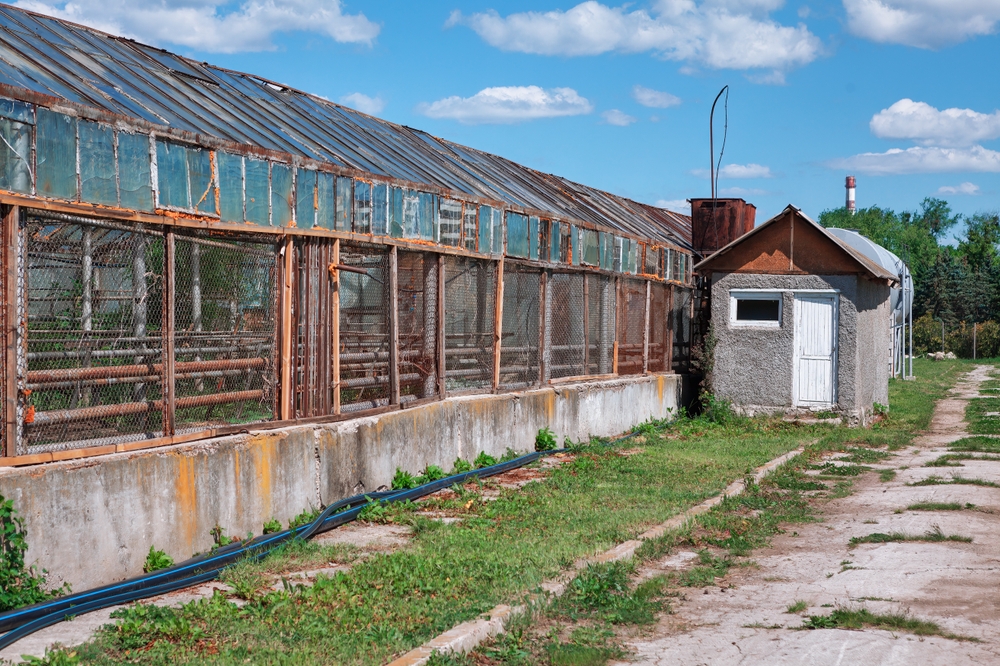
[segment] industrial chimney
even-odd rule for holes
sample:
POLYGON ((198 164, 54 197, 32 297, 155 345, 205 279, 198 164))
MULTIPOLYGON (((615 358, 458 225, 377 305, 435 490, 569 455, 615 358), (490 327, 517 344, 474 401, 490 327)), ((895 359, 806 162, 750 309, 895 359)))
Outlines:
POLYGON ((854 215, 856 210, 855 199, 856 180, 854 176, 848 175, 845 182, 846 192, 846 208, 851 215, 854 215))

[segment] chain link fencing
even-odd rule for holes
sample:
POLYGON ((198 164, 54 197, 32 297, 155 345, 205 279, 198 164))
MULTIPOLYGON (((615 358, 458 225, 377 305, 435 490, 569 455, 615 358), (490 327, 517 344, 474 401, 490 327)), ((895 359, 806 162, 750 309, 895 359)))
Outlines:
POLYGON ((339 281, 340 314, 339 318, 340 338, 340 403, 342 412, 352 412, 389 405, 390 395, 390 331, 389 254, 386 246, 371 244, 341 244, 339 264, 364 271, 360 272, 341 270, 339 281))
POLYGON ((615 336, 616 310, 616 292, 614 279, 608 276, 591 274, 586 276, 587 310, 587 331, 588 335, 587 352, 587 374, 594 375, 612 374, 615 336))
POLYGON ((540 327, 539 312, 541 276, 541 270, 509 263, 505 265, 504 278, 500 379, 500 389, 513 390, 538 385, 540 376, 540 360, 539 337, 540 327))
POLYGON ((437 352, 438 322, 438 260, 436 255, 429 253, 400 251, 398 255, 397 273, 398 295, 397 301, 398 315, 399 367, 400 399, 401 403, 423 398, 431 398, 439 394, 437 352))
POLYGON ((622 301, 620 309, 622 318, 619 324, 618 371, 619 375, 630 375, 643 374, 643 364, 646 296, 646 281, 623 278, 621 292, 622 301))
POLYGON ((491 388, 494 369, 497 266, 496 262, 456 256, 445 256, 445 334, 446 390, 458 392, 468 390, 491 388))
POLYGON ((584 288, 584 275, 580 273, 570 273, 554 272, 549 276, 546 300, 548 307, 546 315, 549 338, 549 354, 548 373, 550 378, 572 377, 586 375, 586 326, 584 288))
POLYGON ((669 287, 660 283, 650 282, 650 307, 648 339, 648 363, 647 368, 649 372, 662 372, 667 370, 668 356, 668 348, 667 344, 670 319, 668 310, 669 300, 669 287))

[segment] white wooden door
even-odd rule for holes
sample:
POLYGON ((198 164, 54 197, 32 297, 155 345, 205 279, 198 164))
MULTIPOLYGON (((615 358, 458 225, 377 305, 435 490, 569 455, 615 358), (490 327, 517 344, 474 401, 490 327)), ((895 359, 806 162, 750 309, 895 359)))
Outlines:
POLYGON ((795 299, 795 350, 793 392, 793 406, 820 407, 832 406, 835 402, 836 356, 837 325, 836 295, 797 295, 795 299))

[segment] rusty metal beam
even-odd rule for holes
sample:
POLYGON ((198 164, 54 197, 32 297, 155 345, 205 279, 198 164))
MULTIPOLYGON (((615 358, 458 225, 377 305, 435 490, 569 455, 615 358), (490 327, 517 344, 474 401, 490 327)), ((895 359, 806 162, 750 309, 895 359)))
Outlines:
MULTIPOLYGON (((52 425, 155 412, 160 411, 164 408, 164 400, 137 402, 97 406, 85 408, 36 412, 32 427, 38 428, 52 425)), ((220 404, 261 400, 264 396, 264 390, 248 390, 243 391, 178 398, 175 402, 176 409, 194 408, 220 404)))
POLYGON ((2 316, 4 336, 3 400, 4 428, 1 455, 12 456, 16 454, 18 427, 17 411, 18 405, 17 353, 19 344, 18 334, 19 324, 17 306, 20 296, 18 288, 18 263, 19 207, 9 205, 3 212, 2 226, 3 246, 0 250, 3 254, 3 301, 2 316))

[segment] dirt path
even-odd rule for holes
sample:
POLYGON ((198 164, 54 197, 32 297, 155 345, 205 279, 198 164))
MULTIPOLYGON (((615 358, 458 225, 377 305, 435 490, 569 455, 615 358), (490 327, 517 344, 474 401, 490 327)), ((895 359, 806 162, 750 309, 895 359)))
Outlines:
MULTIPOLYGON (((716 587, 692 590, 651 632, 627 642, 634 656, 627 662, 652 665, 801 664, 821 665, 876 664, 1000 664, 1000 488, 969 485, 906 486, 933 475, 949 478, 953 474, 1000 483, 1000 462, 966 460, 963 467, 923 467, 925 463, 947 452, 944 446, 967 435, 964 420, 965 407, 989 374, 990 366, 976 366, 936 407, 930 430, 876 469, 897 469, 896 479, 883 484, 876 473, 861 476, 852 495, 826 503, 820 522, 795 526, 752 556, 759 568, 736 568, 716 587), (792 631, 802 625, 802 616, 825 615, 837 608, 867 609, 874 613, 904 613, 939 624, 947 632, 977 638, 983 642, 968 642, 880 630, 851 631, 839 629, 792 631), (973 537, 972 543, 949 542, 939 543, 915 542, 866 544, 848 550, 848 539, 876 532, 922 534, 937 526, 945 533, 973 537), (972 503, 977 509, 954 511, 909 511, 904 508, 918 502, 972 503), (786 613, 788 607, 800 599, 809 607, 799 615, 786 613)), ((672 564, 665 561, 650 568, 654 574, 672 564)))

